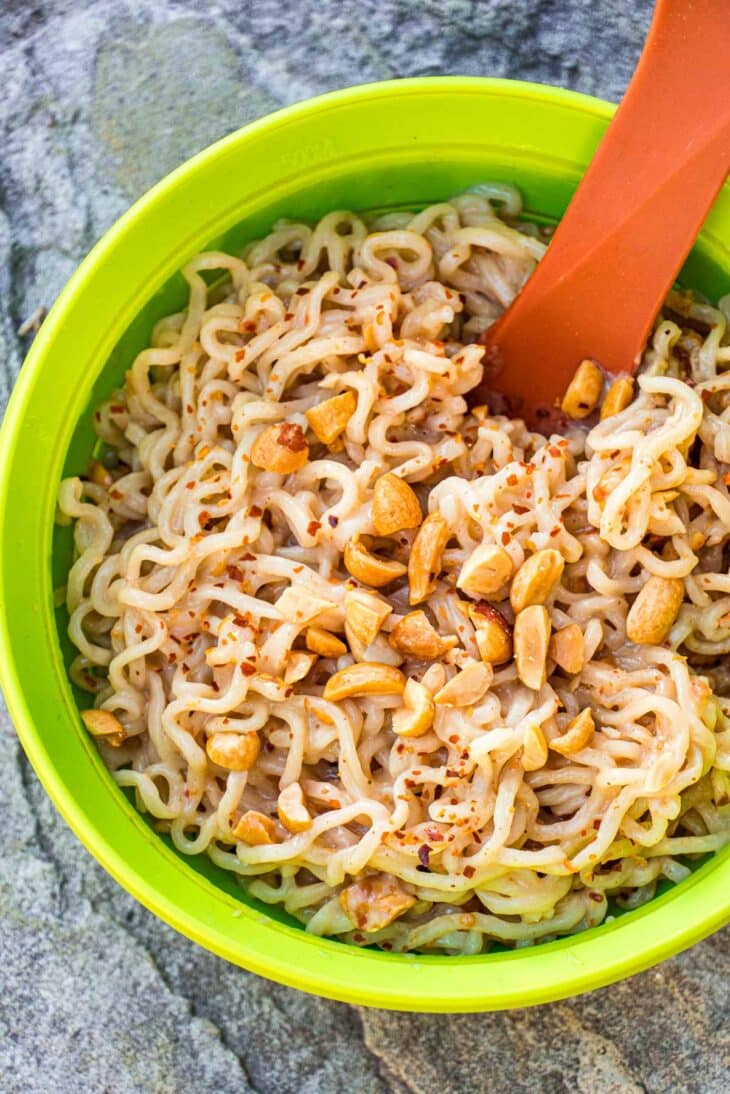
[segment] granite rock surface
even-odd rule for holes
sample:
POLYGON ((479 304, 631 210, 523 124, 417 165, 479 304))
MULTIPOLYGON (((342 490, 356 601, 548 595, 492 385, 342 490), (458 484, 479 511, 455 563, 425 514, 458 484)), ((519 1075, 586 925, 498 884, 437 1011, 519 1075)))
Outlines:
MULTIPOLYGON (((391 1014, 317 1000, 244 973, 199 949, 147 913, 99 868, 57 816, 22 753, 5 709, 0 707, 0 799, 4 807, 0 852, 0 1089, 8 1094, 235 1092, 274 1094, 526 1092, 680 1092, 722 1094, 730 1088, 729 933, 718 935, 657 969, 577 1000, 510 1014, 449 1017, 391 1014)), ((18 334, 25 320, 50 304, 84 253, 133 199, 180 162, 218 137, 277 106, 348 84, 402 76, 450 73, 487 74, 542 80, 617 99, 631 74, 650 15, 645 0, 258 0, 3 0, 0 10, 0 411, 4 406, 32 333, 18 334)))

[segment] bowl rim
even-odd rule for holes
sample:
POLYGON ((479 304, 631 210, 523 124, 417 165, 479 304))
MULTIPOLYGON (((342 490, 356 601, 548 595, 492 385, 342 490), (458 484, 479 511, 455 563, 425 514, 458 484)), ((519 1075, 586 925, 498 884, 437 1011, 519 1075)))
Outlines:
MULTIPOLYGON (((221 902, 226 915, 245 919, 246 935, 232 939, 228 930, 189 908, 140 870, 110 845, 66 780, 60 776, 45 746, 42 729, 31 716, 12 643, 17 621, 10 620, 0 571, 0 681, 21 742, 46 791, 72 830, 107 871, 146 907, 182 933, 218 955, 259 974, 312 993, 352 1003, 409 1010, 453 1012, 498 1009, 537 1004, 580 993, 636 973, 700 940, 730 920, 730 856, 722 854, 699 868, 689 879, 628 915, 596 929, 528 950, 464 957, 387 954, 305 934, 246 907, 196 873, 150 832, 148 838, 157 856, 166 851, 183 887, 197 889, 201 910, 208 901, 221 902)), ((215 142, 172 172, 131 206, 90 251, 59 295, 31 347, 12 392, 0 431, 0 546, 7 531, 2 525, 13 475, 13 457, 34 390, 48 378, 42 375, 49 351, 78 298, 92 286, 96 271, 131 229, 154 214, 181 182, 201 173, 222 154, 284 124, 377 97, 394 98, 439 90, 447 96, 467 90, 566 106, 607 123, 616 107, 610 103, 569 90, 519 81, 458 76, 418 78, 360 85, 313 98, 273 113, 215 142)))

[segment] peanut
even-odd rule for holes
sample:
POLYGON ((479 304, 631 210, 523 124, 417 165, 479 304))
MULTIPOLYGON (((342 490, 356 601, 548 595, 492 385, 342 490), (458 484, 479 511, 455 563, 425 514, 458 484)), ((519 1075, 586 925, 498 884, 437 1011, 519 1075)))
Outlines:
POLYGON ((89 467, 89 472, 88 476, 91 481, 98 485, 108 488, 113 484, 114 480, 110 472, 103 464, 96 460, 91 460, 89 467))
POLYGON ((434 696, 435 703, 457 707, 471 706, 478 702, 487 692, 492 681, 493 673, 490 665, 469 658, 464 668, 448 681, 434 696))
POLYGON ((293 650, 289 653, 284 673, 284 680, 285 684, 290 685, 298 682, 302 680, 308 675, 317 659, 316 654, 297 650, 293 650))
POLYGON ((324 401, 316 405, 306 412, 306 417, 310 427, 319 441, 328 446, 332 445, 344 430, 357 407, 357 400, 354 392, 348 391, 324 401))
POLYGON ((484 601, 479 601, 474 605, 470 605, 468 611, 469 617, 475 628, 475 638, 482 660, 493 665, 499 665, 509 661, 512 656, 513 645, 512 638, 512 628, 504 617, 496 608, 484 601))
POLYGON ((594 361, 585 359, 578 367, 563 397, 561 407, 564 413, 574 419, 581 419, 587 417, 595 409, 599 402, 603 386, 603 374, 594 361))
POLYGON ((345 567, 351 575, 364 584, 376 588, 389 584, 406 573, 406 567, 401 563, 394 560, 386 560, 368 551, 357 537, 345 544, 343 559, 345 567))
POLYGON ((468 595, 476 597, 489 597, 498 592, 508 580, 512 573, 512 561, 508 553, 501 547, 491 544, 480 544, 472 553, 462 566, 457 582, 457 587, 464 590, 468 595))
POLYGON ((611 384, 601 406, 600 419, 603 420, 625 409, 631 402, 633 397, 634 383, 633 378, 623 377, 611 384))
POLYGON ((668 578, 652 575, 641 589, 629 610, 626 622, 627 637, 634 643, 658 645, 664 641, 677 617, 684 598, 684 582, 678 578, 668 578))
POLYGON ((541 605, 546 602, 564 569, 564 558, 557 550, 547 548, 539 551, 527 558, 515 575, 510 590, 510 602, 515 614, 532 605, 541 605))
POLYGON ((594 719, 590 708, 584 708, 577 716, 570 721, 563 733, 550 741, 550 748, 563 755, 570 755, 579 751, 587 745, 595 730, 594 719))
POLYGON ((276 825, 273 819, 255 810, 248 810, 239 820, 233 830, 233 835, 237 838, 251 846, 259 846, 278 842, 276 834, 276 825))
POLYGON ((583 633, 579 625, 573 623, 555 632, 551 638, 549 648, 549 655, 556 663, 560 667, 573 676, 581 672, 584 664, 584 644, 583 633))
POLYGON ((312 824, 312 818, 306 806, 302 789, 298 782, 293 782, 279 793, 277 804, 277 810, 280 821, 288 831, 294 834, 307 830, 312 824))
POLYGON ((402 694, 405 687, 406 679, 402 672, 392 666, 378 662, 362 662, 338 671, 328 680, 323 693, 323 699, 335 702, 346 698, 369 695, 402 694))
POLYGON ((545 684, 547 675, 546 666, 551 624, 547 610, 544 606, 535 604, 525 608, 516 617, 514 629, 514 654, 518 677, 524 685, 534 690, 539 690, 545 684))
POLYGON ((260 739, 256 732, 241 734, 230 732, 219 732, 211 735, 206 742, 206 751, 211 762, 232 771, 247 771, 253 766, 260 753, 260 739))
POLYGON ((322 628, 315 626, 310 626, 307 630, 305 636, 305 643, 308 650, 321 656, 329 658, 338 658, 347 652, 347 646, 339 638, 322 628))
POLYGON ((405 737, 420 737, 430 729, 434 719, 435 709, 433 699, 429 690, 422 684, 410 678, 406 684, 403 695, 404 705, 394 712, 392 718, 392 728, 397 735, 405 737))
POLYGON ((372 643, 392 610, 389 604, 376 595, 357 590, 345 595, 345 633, 351 649, 357 660, 363 660, 365 651, 372 643))
POLYGON ((433 626, 424 612, 419 610, 408 614, 396 623, 391 633, 390 642, 393 647, 408 656, 426 660, 436 660, 459 643, 455 636, 441 637, 433 626))
POLYGON ((386 473, 375 482, 372 505, 372 513, 373 523, 378 535, 387 536, 399 531, 418 527, 422 520, 422 513, 419 501, 413 489, 402 479, 393 473, 386 473))
POLYGON ((339 899, 342 908, 355 927, 367 933, 371 933, 381 930, 416 903, 415 896, 405 892, 395 878, 384 874, 368 875, 356 881, 341 891, 339 899))
POLYGON ((254 466, 263 470, 280 474, 289 474, 304 467, 309 458, 309 447, 302 429, 298 424, 287 422, 272 424, 263 430, 257 437, 252 446, 250 458, 254 466))
POLYGON ((532 724, 526 730, 524 736, 521 763, 525 771, 537 771, 545 765, 548 755, 548 747, 540 725, 532 724))
POLYGON ((124 726, 111 712, 101 709, 90 709, 81 712, 81 717, 88 731, 95 737, 104 738, 106 743, 113 747, 119 747, 125 740, 127 735, 124 726))
POLYGON ((425 519, 418 532, 412 545, 408 566, 409 588, 409 603, 413 605, 425 600, 434 587, 436 577, 440 572, 443 552, 450 537, 450 529, 446 521, 440 513, 434 512, 425 519))

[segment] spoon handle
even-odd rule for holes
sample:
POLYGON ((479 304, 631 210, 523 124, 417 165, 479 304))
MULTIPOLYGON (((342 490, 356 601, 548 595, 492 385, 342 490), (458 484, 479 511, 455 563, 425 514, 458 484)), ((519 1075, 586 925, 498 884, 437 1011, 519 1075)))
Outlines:
POLYGON ((655 318, 730 168, 730 0, 658 0, 646 44, 628 89, 542 261, 510 309, 486 334, 485 382, 505 395, 514 409, 536 424, 564 391, 581 359, 592 358, 610 373, 633 373, 655 318))

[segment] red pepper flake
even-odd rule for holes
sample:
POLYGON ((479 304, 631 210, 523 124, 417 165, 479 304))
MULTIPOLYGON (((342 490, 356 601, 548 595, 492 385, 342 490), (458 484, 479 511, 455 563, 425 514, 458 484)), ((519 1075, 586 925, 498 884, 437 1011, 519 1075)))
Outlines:
POLYGON ((506 546, 510 543, 511 535, 507 532, 503 532, 501 535, 501 541, 504 546, 506 546))
POLYGON ((463 875, 468 879, 473 878, 476 872, 475 868, 470 865, 466 865, 463 870, 463 875))
POLYGON ((231 580, 241 582, 244 580, 244 576, 241 570, 238 567, 231 565, 226 566, 226 571, 231 580))
POLYGON ((244 350, 237 350, 234 355, 234 360, 239 363, 244 357, 244 350))
POLYGON ((123 496, 122 492, 114 488, 109 491, 109 496, 114 499, 117 500, 121 499, 123 496))
POLYGON ((552 529, 551 530, 549 534, 551 538, 559 535, 561 530, 559 526, 557 526, 552 529))
MULTIPOLYGON (((241 557, 243 561, 256 561, 256 555, 249 552, 245 552, 241 557)), ((258 514, 252 514, 255 515, 260 515, 258 514)))
POLYGON ((418 849, 418 857, 421 864, 424 868, 429 869, 430 865, 430 857, 431 849, 428 844, 423 844, 418 849))
POLYGON ((510 474, 507 478, 506 482, 509 486, 513 487, 517 486, 518 482, 518 477, 514 474, 510 474))
POLYGON ((252 505, 249 509, 249 515, 253 517, 260 517, 264 511, 257 505, 252 505))
POLYGON ((212 689, 217 693, 221 690, 217 682, 213 681, 211 684, 212 689))
POLYGON ((519 515, 523 515, 529 512, 529 508, 519 505, 515 504, 513 507, 514 512, 519 515))
POLYGON ((317 521, 313 520, 309 522, 307 527, 307 531, 310 536, 315 536, 321 528, 321 523, 317 521))
POLYGON ((245 662, 241 662, 240 667, 243 674, 247 676, 251 676, 256 673, 256 669, 254 665, 249 664, 245 662))
POLYGON ((235 614, 233 617, 233 622, 237 625, 241 627, 247 627, 247 620, 239 614, 235 614))

